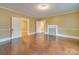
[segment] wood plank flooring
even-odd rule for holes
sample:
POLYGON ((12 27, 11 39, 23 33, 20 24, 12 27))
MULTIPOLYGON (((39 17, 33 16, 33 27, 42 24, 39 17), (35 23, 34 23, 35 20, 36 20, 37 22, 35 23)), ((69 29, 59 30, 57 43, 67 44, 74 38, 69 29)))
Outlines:
POLYGON ((41 34, 37 34, 35 35, 25 36, 20 38, 14 39, 7 43, 3 45, 0 45, 0 55, 79 55, 79 40, 77 39, 73 39, 61 37, 58 37, 46 35, 41 34))

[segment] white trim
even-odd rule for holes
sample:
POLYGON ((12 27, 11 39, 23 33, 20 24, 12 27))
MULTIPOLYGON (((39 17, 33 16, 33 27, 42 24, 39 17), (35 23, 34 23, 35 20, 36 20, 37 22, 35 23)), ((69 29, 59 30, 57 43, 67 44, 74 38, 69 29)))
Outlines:
MULTIPOLYGON (((75 36, 67 35, 61 34, 57 34, 53 36, 58 36, 63 37, 75 39, 79 39, 79 37, 75 36)), ((48 32, 44 33, 47 35, 53 35, 48 33, 48 32)))
MULTIPOLYGON (((4 42, 9 41, 11 40, 10 36, 9 38, 4 38, 0 39, 0 43, 4 42)), ((13 38, 13 39, 17 38, 21 38, 18 36, 14 37, 13 38)))
POLYGON ((75 36, 68 35, 58 34, 56 35, 58 36, 65 37, 75 39, 79 39, 79 37, 75 36))
POLYGON ((16 37, 12 37, 12 39, 21 38, 21 36, 14 36, 16 37))
POLYGON ((1 40, 0 38, 0 43, 3 42, 10 40, 12 39, 10 38, 2 38, 1 40))
MULTIPOLYGON (((79 37, 75 36, 66 35, 62 34, 56 34, 56 36, 64 37, 69 38, 75 39, 79 39, 79 37)), ((4 38, 0 40, 0 43, 3 42, 11 40, 11 38, 4 38)), ((31 32, 33 33, 29 33, 28 35, 32 35, 37 33, 35 32, 31 32)), ((48 33, 48 32, 45 32, 45 34, 49 35, 53 35, 48 33)), ((17 38, 21 38, 19 37, 13 37, 13 39, 17 38)))
MULTIPOLYGON (((67 35, 61 34, 57 34, 53 36, 58 36, 63 37, 75 39, 79 39, 79 37, 75 36, 67 35)), ((30 35, 37 34, 35 32, 31 33, 29 33, 30 35)), ((50 34, 47 32, 44 33, 47 35, 53 35, 51 34, 50 34)))
POLYGON ((33 33, 28 33, 28 35, 33 35, 37 33, 35 32, 31 32, 33 33))
POLYGON ((1 45, 5 44, 10 43, 11 38, 2 38, 0 41, 0 45, 1 45))
MULTIPOLYGON (((28 34, 28 35, 40 34, 41 33, 33 32, 28 34)), ((41 32, 42 33, 42 32, 41 32)), ((45 33, 44 33, 45 34, 45 33)))
POLYGON ((47 32, 44 33, 47 35, 56 36, 57 34, 56 35, 50 34, 47 32))

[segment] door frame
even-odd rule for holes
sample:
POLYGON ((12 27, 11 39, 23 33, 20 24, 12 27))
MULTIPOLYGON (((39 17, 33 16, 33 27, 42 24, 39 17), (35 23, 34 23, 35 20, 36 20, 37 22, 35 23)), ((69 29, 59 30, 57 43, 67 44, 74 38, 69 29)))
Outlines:
MULTIPOLYGON (((12 33, 13 29, 12 28, 12 17, 16 17, 16 16, 12 16, 11 18, 10 25, 11 23, 10 28, 10 37, 12 41, 12 33)), ((27 34, 29 34, 29 18, 23 17, 18 16, 20 18, 25 18, 27 22, 27 34)))

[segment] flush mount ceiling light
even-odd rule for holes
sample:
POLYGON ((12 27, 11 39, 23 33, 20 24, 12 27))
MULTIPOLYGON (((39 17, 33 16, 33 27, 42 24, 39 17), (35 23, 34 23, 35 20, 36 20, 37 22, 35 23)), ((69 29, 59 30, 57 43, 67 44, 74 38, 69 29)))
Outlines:
POLYGON ((46 4, 40 4, 39 7, 39 9, 44 10, 48 9, 48 5, 46 4))

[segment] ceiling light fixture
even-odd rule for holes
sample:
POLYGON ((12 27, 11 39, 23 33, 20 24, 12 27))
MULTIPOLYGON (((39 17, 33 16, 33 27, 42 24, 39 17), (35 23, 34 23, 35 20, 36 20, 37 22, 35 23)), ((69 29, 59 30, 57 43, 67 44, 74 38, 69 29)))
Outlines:
POLYGON ((40 4, 39 7, 40 9, 44 10, 48 9, 48 5, 46 4, 40 4))

